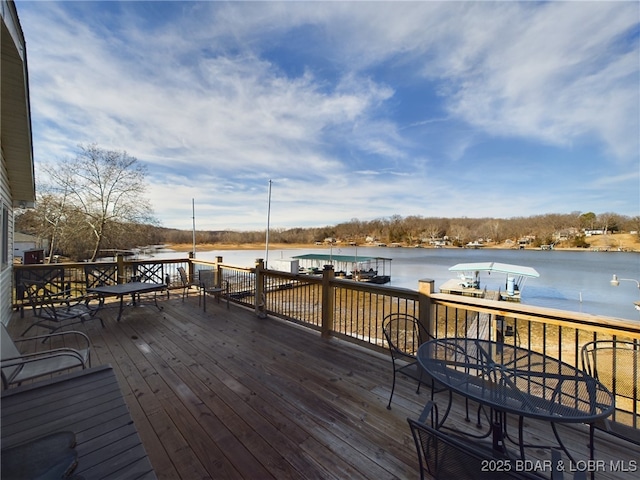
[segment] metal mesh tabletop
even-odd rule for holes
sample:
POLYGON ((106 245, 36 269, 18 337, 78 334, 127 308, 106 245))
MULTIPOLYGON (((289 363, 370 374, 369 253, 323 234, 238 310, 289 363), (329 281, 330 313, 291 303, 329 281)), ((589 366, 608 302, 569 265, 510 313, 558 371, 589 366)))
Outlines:
POLYGON ((519 347, 491 341, 466 338, 449 338, 429 341, 420 346, 417 357, 420 365, 438 382, 463 396, 500 411, 553 422, 580 423, 590 423, 610 415, 615 407, 612 393, 597 380, 575 367, 553 358, 519 347))

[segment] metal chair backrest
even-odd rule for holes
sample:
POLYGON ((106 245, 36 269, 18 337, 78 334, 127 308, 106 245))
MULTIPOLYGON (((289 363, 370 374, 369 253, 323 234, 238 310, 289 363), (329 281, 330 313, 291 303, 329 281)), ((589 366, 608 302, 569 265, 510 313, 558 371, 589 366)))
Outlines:
POLYGON ((586 343, 582 349, 582 355, 583 369, 590 375, 597 379, 616 395, 640 402, 640 388, 638 384, 640 377, 640 343, 620 340, 599 340, 586 343))
POLYGON ((403 313, 393 313, 386 316, 383 320, 383 331, 393 357, 398 358, 408 358, 415 359, 417 354, 418 349, 421 344, 433 338, 427 331, 417 318, 409 314, 403 313))
POLYGON ((497 459, 489 445, 485 448, 480 447, 478 442, 472 438, 466 439, 458 436, 445 434, 442 430, 434 429, 434 422, 438 423, 432 412, 435 408, 434 402, 428 402, 419 420, 407 419, 416 447, 420 470, 420 478, 424 480, 428 476, 437 480, 470 480, 487 479, 494 480, 542 478, 535 475, 529 475, 523 472, 497 471, 485 472, 483 467, 487 460, 493 460, 497 459), (427 419, 431 417, 431 425, 427 424, 427 419))
POLYGON ((60 297, 52 292, 46 283, 40 282, 32 282, 30 283, 23 283, 24 289, 28 297, 31 306, 33 310, 34 317, 42 319, 48 319, 54 321, 58 321, 55 298, 57 298, 59 303, 60 297))
POLYGON ((215 286, 215 275, 213 270, 199 270, 199 279, 201 287, 206 289, 211 288, 215 286))
POLYGON ((184 268, 185 267, 178 267, 177 270, 179 274, 181 282, 182 282, 183 286, 187 286, 189 283, 187 274, 184 268))

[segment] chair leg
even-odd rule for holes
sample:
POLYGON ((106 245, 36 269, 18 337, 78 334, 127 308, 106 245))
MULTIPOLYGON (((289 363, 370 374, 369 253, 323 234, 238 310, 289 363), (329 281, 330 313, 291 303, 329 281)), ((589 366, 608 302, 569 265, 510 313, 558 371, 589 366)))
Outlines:
POLYGON ((418 365, 418 367, 420 370, 420 375, 418 381, 416 393, 418 394, 420 393, 420 389, 422 382, 423 370, 418 365))
POLYGON ((391 404, 394 392, 396 380, 396 373, 395 368, 394 366, 393 379, 392 388, 387 407, 388 410, 391 410, 391 404))

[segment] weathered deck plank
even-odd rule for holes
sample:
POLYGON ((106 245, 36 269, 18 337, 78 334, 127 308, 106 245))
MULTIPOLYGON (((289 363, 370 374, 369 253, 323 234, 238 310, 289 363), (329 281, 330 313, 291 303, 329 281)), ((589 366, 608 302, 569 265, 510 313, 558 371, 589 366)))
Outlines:
MULTIPOLYGON (((334 339, 322 339, 318 332, 273 319, 257 319, 253 312, 234 305, 230 310, 212 301, 205 315, 194 296, 183 303, 180 295, 173 295, 160 313, 152 305, 127 309, 120 323, 114 320, 118 310, 105 310, 105 330, 93 324, 85 327, 93 342, 93 365, 112 364, 132 417, 158 478, 170 479, 219 478, 337 478, 418 478, 416 453, 406 419, 418 416, 431 393, 426 387, 416 396, 414 382, 399 380, 390 412, 386 408, 392 377, 389 357, 334 339)), ((638 452, 616 444, 616 439, 598 434, 596 457, 607 460, 638 460, 638 452)), ((587 437, 577 429, 563 427, 563 438, 584 458, 587 437)), ((464 403, 456 398, 451 424, 467 430, 477 428, 463 420, 464 403)), ((526 421, 529 438, 549 439, 550 427, 526 421)), ((607 471, 597 473, 598 480, 634 478, 634 474, 607 471)), ((29 316, 21 321, 18 314, 9 329, 14 336, 20 333, 29 316)), ((440 393, 437 402, 447 399, 440 393)))

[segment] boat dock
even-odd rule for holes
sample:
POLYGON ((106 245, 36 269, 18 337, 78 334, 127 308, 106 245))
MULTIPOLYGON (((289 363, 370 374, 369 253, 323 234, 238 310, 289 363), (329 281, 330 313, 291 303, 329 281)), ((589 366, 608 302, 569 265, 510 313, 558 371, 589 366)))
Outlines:
POLYGON ((466 287, 462 285, 460 279, 451 279, 446 282, 440 286, 440 293, 468 296, 478 298, 483 298, 485 295, 485 290, 473 287, 466 287))
POLYGON ((321 274, 324 265, 333 265, 335 270, 336 277, 378 284, 384 284, 391 281, 390 272, 391 258, 348 255, 305 254, 303 255, 293 256, 292 259, 297 260, 300 265, 300 273, 315 274, 321 274))

